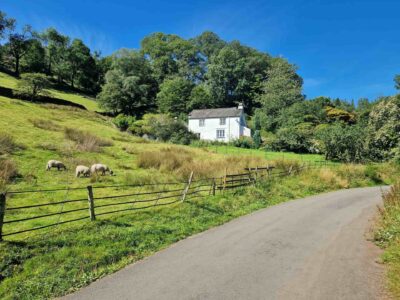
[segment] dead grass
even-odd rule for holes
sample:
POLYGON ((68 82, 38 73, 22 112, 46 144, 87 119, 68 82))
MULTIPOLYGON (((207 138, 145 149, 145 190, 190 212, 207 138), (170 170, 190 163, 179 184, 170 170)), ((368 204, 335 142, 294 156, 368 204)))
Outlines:
POLYGON ((58 146, 53 143, 49 142, 42 142, 44 143, 39 143, 34 146, 39 149, 53 151, 57 151, 59 150, 58 146))
POLYGON ((98 137, 88 132, 75 129, 71 128, 65 128, 64 131, 65 137, 70 140, 76 142, 77 150, 81 151, 92 152, 101 152, 101 147, 112 146, 113 144, 112 142, 98 137))
POLYGON ((13 178, 17 177, 18 173, 18 171, 16 165, 12 160, 8 159, 1 159, 0 162, 0 190, 3 190, 7 183, 9 183, 13 178))
POLYGON ((16 151, 25 149, 25 147, 15 142, 13 137, 7 133, 1 132, 0 135, 0 155, 6 154, 10 154, 16 151))
POLYGON ((223 157, 210 155, 204 156, 203 152, 201 156, 197 151, 189 150, 179 147, 169 147, 156 150, 138 153, 137 166, 144 169, 155 169, 165 173, 166 172, 172 173, 178 177, 186 180, 193 170, 196 178, 205 178, 223 176, 226 172, 231 174, 243 172, 244 168, 258 166, 266 165, 266 161, 260 157, 244 156, 229 156, 223 157))
POLYGON ((33 125, 34 126, 41 129, 53 131, 57 131, 61 130, 61 126, 50 120, 42 119, 29 119, 29 123, 30 121, 33 125))

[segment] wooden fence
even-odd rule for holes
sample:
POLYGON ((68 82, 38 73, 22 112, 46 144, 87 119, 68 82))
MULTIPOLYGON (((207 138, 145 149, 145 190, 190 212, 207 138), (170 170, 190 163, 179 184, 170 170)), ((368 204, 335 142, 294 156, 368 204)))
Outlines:
POLYGON ((0 194, 0 242, 5 237, 65 224, 85 220, 95 221, 99 217, 106 215, 128 211, 140 210, 170 205, 199 197, 204 197, 221 193, 227 190, 239 188, 256 183, 261 178, 271 178, 291 175, 292 173, 302 169, 322 166, 328 164, 325 162, 315 162, 300 165, 295 168, 291 166, 286 170, 278 171, 272 166, 246 168, 243 173, 233 174, 226 174, 221 177, 196 180, 193 171, 186 182, 170 182, 151 184, 94 186, 68 188, 33 190, 10 191, 0 194), (28 195, 38 194, 45 199, 32 205, 32 199, 28 195))

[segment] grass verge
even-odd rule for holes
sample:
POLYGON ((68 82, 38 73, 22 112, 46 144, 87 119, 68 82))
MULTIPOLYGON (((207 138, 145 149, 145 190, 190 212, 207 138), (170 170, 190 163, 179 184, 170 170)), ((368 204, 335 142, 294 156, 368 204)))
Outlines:
POLYGON ((385 249, 382 258, 383 262, 388 266, 387 275, 389 288, 395 299, 400 299, 400 181, 399 181, 391 187, 390 191, 383 196, 383 207, 381 210, 381 222, 375 234, 375 240, 378 245, 385 249))

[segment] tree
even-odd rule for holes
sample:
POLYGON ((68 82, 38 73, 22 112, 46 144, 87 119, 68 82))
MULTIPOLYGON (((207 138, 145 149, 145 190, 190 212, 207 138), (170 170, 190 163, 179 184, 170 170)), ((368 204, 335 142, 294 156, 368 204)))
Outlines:
POLYGON ((394 155, 394 151, 400 146, 400 99, 399 95, 394 97, 388 97, 380 99, 376 105, 373 108, 370 114, 368 124, 368 132, 367 141, 368 149, 372 160, 383 160, 392 158, 394 155))
POLYGON ((78 39, 74 39, 71 44, 71 46, 67 50, 68 71, 71 87, 75 86, 76 80, 80 86, 84 88, 89 89, 96 84, 97 78, 96 67, 96 63, 94 59, 91 55, 90 50, 82 41, 78 39))
POLYGON ((46 47, 47 61, 47 75, 56 75, 60 83, 67 72, 68 67, 66 62, 67 54, 67 50, 69 43, 69 37, 63 35, 59 33, 56 29, 52 28, 48 28, 45 32, 40 35, 42 41, 46 47))
POLYGON ((38 73, 26 73, 21 75, 21 80, 18 81, 17 88, 16 90, 17 94, 27 96, 31 98, 32 100, 36 98, 40 95, 46 95, 45 89, 49 87, 49 82, 47 78, 44 74, 38 73))
POLYGON ((365 145, 366 128, 358 124, 354 125, 349 125, 342 122, 336 122, 331 125, 327 125, 318 131, 317 136, 321 140, 323 153, 325 153, 326 160, 337 160, 345 162, 359 162, 367 159, 367 153, 365 145))
POLYGON ((239 102, 243 103, 247 113, 251 113, 254 105, 254 99, 261 91, 261 82, 266 80, 270 59, 268 55, 260 53, 253 49, 242 45, 238 42, 234 41, 221 49, 216 55, 211 58, 206 75, 206 81, 211 90, 211 94, 217 105, 221 107, 234 106, 239 102))
POLYGON ((107 73, 105 77, 106 82, 103 87, 97 98, 101 106, 106 109, 115 112, 122 113, 128 115, 139 116, 155 107, 154 99, 156 94, 157 84, 152 74, 151 66, 146 58, 139 52, 125 49, 121 49, 117 53, 113 55, 113 60, 111 68, 107 73))
POLYGON ((204 56, 209 60, 212 56, 216 55, 226 44, 218 35, 210 31, 206 31, 201 34, 190 41, 195 45, 195 46, 202 54, 204 56))
POLYGON ((206 84, 202 83, 195 86, 192 90, 190 96, 189 102, 187 107, 189 112, 190 111, 194 109, 202 109, 211 108, 215 106, 215 103, 211 95, 210 89, 209 88, 206 84))
POLYGON ((268 70, 267 74, 268 78, 263 84, 262 88, 263 92, 259 98, 259 103, 260 101, 262 111, 265 115, 268 123, 264 124, 266 130, 276 130, 277 126, 277 121, 276 119, 282 110, 294 104, 294 103, 303 101, 304 97, 302 94, 302 79, 296 72, 297 68, 293 65, 290 64, 285 60, 281 58, 274 58, 272 61, 272 68, 268 70))
POLYGON ((39 40, 35 39, 31 39, 30 44, 29 42, 28 48, 25 55, 24 56, 21 61, 21 66, 22 72, 33 73, 44 72, 45 70, 46 65, 45 58, 45 49, 42 45, 39 40))
POLYGON ((261 137, 260 130, 255 130, 255 131, 252 137, 253 138, 254 148, 258 149, 260 147, 262 140, 261 142, 261 137))
POLYGON ((191 82, 183 78, 175 77, 176 78, 166 79, 160 86, 160 90, 156 98, 159 108, 162 113, 167 113, 173 116, 178 116, 183 113, 189 113, 188 105, 190 98, 193 85, 191 82))
POLYGON ((12 18, 8 18, 6 14, 4 12, 0 11, 0 40, 4 38, 5 37, 5 33, 8 29, 9 30, 11 31, 15 29, 15 26, 16 20, 12 18))
POLYGON ((202 77, 202 70, 200 62, 202 58, 198 55, 198 51, 192 43, 183 39, 176 35, 158 32, 150 35, 144 38, 141 43, 142 53, 149 58, 153 68, 155 77, 160 84, 167 76, 179 76, 189 80, 195 81, 202 77))
POLYGON ((20 70, 20 64, 21 60, 28 51, 32 41, 31 31, 29 26, 25 26, 21 33, 13 33, 9 35, 8 43, 6 45, 8 52, 12 58, 14 66, 14 71, 17 77, 19 76, 20 70))

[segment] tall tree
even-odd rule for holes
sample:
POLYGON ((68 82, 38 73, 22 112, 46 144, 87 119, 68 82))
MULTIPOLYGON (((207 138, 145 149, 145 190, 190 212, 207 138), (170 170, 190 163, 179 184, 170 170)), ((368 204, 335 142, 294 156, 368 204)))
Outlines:
POLYGON ((9 30, 11 31, 15 29, 15 26, 16 20, 12 18, 8 18, 5 12, 0 11, 0 40, 4 38, 5 37, 5 33, 8 29, 9 30))
POLYGON ((121 113, 128 115, 139 116, 155 107, 154 101, 157 88, 157 84, 152 74, 151 66, 146 58, 140 52, 124 49, 120 49, 113 57, 113 62, 111 68, 107 73, 105 78, 106 82, 103 87, 97 98, 102 107, 111 111, 121 113))
POLYGON ((161 32, 150 35, 144 38, 141 43, 142 51, 150 60, 154 70, 154 74, 160 84, 167 76, 174 76, 178 75, 187 79, 195 81, 202 77, 201 59, 195 46, 190 42, 181 38, 177 35, 160 33, 161 32))
POLYGON ((400 75, 396 75, 394 79, 395 83, 395 88, 399 90, 400 90, 400 75))
POLYGON ((282 110, 297 102, 303 101, 304 97, 302 94, 302 79, 296 72, 296 67, 288 63, 285 59, 279 58, 274 58, 272 62, 272 68, 267 72, 268 80, 264 82, 262 89, 263 89, 263 94, 258 98, 261 105, 261 110, 266 116, 265 120, 268 121, 264 125, 266 130, 275 130, 277 125, 277 118, 282 110))
POLYGON ((195 46, 207 59, 208 60, 213 56, 219 52, 226 44, 227 43, 222 40, 221 40, 219 36, 213 32, 209 31, 206 31, 201 34, 193 39, 191 39, 191 41, 195 46))
POLYGON ((193 85, 191 82, 186 79, 179 77, 167 79, 160 85, 160 90, 156 98, 159 108, 162 113, 167 113, 173 116, 178 116, 183 113, 188 113, 189 109, 188 105, 190 98, 193 85))
POLYGON ((242 45, 236 41, 227 45, 220 50, 217 55, 213 56, 208 66, 208 71, 206 75, 206 79, 207 83, 210 87, 212 95, 216 100, 218 106, 234 106, 238 102, 243 102, 247 113, 251 112, 255 103, 253 100, 261 91, 261 84, 267 77, 267 72, 269 68, 270 60, 269 56, 261 53, 251 48, 242 45))
POLYGON ((94 59, 91 55, 90 50, 80 39, 74 39, 71 44, 67 51, 68 71, 70 84, 73 88, 77 80, 80 86, 85 88, 89 88, 96 84, 96 70, 96 63, 94 59))
POLYGON ((30 26, 25 26, 21 33, 12 33, 9 35, 8 42, 6 46, 7 51, 11 57, 14 67, 15 76, 19 76, 20 70, 20 64, 21 60, 27 52, 29 48, 32 41, 32 37, 31 30, 30 26))

